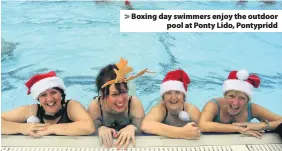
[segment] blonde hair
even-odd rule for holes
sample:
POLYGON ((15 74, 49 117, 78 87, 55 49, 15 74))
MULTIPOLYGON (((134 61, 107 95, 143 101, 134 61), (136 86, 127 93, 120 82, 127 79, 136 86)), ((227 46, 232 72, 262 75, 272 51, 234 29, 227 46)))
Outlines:
POLYGON ((249 102, 250 100, 250 99, 248 95, 244 92, 236 90, 228 90, 230 91, 226 91, 224 94, 224 97, 226 97, 227 93, 235 93, 236 94, 240 93, 244 93, 246 96, 249 102))

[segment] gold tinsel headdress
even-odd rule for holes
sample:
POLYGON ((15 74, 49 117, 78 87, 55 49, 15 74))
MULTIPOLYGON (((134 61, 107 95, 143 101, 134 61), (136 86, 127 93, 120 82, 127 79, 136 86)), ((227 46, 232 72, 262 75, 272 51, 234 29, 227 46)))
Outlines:
POLYGON ((118 69, 119 70, 115 69, 114 70, 115 74, 116 72, 116 79, 111 80, 105 83, 102 87, 103 88, 109 85, 116 83, 128 82, 128 81, 132 80, 141 76, 145 73, 147 72, 150 73, 154 73, 149 71, 148 72, 147 68, 141 71, 137 74, 129 77, 130 78, 125 77, 128 76, 126 75, 133 71, 132 67, 128 66, 127 65, 128 61, 122 58, 121 58, 119 63, 116 64, 116 65, 118 69))

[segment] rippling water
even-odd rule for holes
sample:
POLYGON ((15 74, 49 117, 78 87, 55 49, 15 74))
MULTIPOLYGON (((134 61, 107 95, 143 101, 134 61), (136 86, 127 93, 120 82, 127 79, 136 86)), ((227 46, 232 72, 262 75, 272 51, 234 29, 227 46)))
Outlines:
MULTIPOLYGON (((81 101, 86 106, 97 93, 94 86, 95 78, 100 68, 107 64, 117 62, 121 56, 127 59, 136 73, 145 67, 157 74, 148 74, 135 80, 137 96, 142 100, 146 112, 160 99, 159 92, 159 86, 164 76, 168 71, 179 68, 185 69, 193 82, 189 85, 188 100, 196 105, 201 109, 208 100, 222 95, 221 86, 223 82, 227 77, 230 70, 244 68, 259 75, 262 82, 260 87, 254 93, 253 101, 258 103, 281 115, 282 81, 282 33, 276 33, 119 33, 119 10, 126 9, 121 2, 115 2, 99 3, 91 1, 85 2, 70 2, 66 1, 54 2, 46 2, 2 1, 2 38, 13 44, 17 44, 9 54, 1 54, 2 71, 1 76, 2 105, 1 110, 6 111, 18 106, 36 102, 31 97, 26 95, 27 90, 23 85, 33 74, 53 70, 57 72, 64 80, 67 87, 67 97, 81 101)), ((238 5, 234 2, 185 2, 133 2, 133 9, 176 9, 180 10, 189 9, 267 9, 281 10, 282 5, 280 1, 273 5, 265 5, 259 2, 250 2, 243 5, 238 5)))

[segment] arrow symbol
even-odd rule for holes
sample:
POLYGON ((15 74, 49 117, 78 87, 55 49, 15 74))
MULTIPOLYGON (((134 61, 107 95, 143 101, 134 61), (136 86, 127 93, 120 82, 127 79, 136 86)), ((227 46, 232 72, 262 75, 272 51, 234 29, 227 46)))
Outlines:
POLYGON ((130 16, 126 14, 125 15, 125 19, 129 18, 130 16))

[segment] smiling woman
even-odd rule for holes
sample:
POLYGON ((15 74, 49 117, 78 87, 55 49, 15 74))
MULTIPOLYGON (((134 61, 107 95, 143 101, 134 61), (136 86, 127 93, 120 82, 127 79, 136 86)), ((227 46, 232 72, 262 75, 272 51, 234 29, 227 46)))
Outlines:
POLYGON ((188 75, 182 70, 174 70, 176 71, 171 71, 167 74, 160 87, 160 92, 162 97, 162 101, 151 109, 151 110, 146 116, 143 122, 141 128, 144 132, 164 136, 175 138, 195 139, 199 139, 201 133, 199 129, 196 124, 200 115, 200 112, 198 108, 190 103, 185 101, 186 97, 186 93, 188 88, 188 84, 190 84, 190 79, 188 75))
MULTIPOLYGON (((250 122, 254 117, 261 121, 274 121, 281 120, 282 117, 273 113, 261 106, 257 104, 250 102, 252 99, 252 94, 253 88, 258 88, 260 84, 260 78, 254 74, 250 75, 246 70, 241 70, 239 71, 231 71, 229 75, 227 80, 224 81, 223 86, 223 90, 224 98, 216 98, 208 102, 202 111, 201 116, 199 122, 199 126, 203 132, 226 132, 224 133, 232 132, 236 132, 261 138, 262 135, 259 129, 246 129, 246 125, 234 124, 239 123, 250 122)), ((266 129, 269 129, 269 126, 266 126, 266 129)), ((262 125, 265 126, 265 123, 262 125)))
POLYGON ((127 60, 121 59, 119 63, 115 64, 110 64, 105 67, 101 69, 96 79, 96 85, 99 95, 99 96, 94 98, 94 99, 90 104, 88 110, 98 129, 98 134, 102 140, 105 147, 113 147, 113 138, 118 138, 117 144, 114 145, 118 148, 124 147, 127 148, 131 139, 133 144, 135 144, 135 133, 140 131, 140 126, 144 116, 144 110, 141 101, 137 97, 128 95, 128 89, 127 82, 145 73, 146 69, 140 72, 135 76, 132 76, 128 78, 125 76, 133 70, 131 67, 127 66, 127 60))
POLYGON ((28 94, 31 94, 34 99, 38 100, 40 104, 34 104, 20 107, 10 111, 2 113, 1 120, 2 124, 1 125, 2 134, 19 134, 29 135, 33 137, 40 137, 46 135, 52 134, 61 135, 86 135, 94 133, 95 129, 94 125, 90 116, 82 105, 78 101, 72 100, 65 100, 65 87, 64 83, 61 78, 57 77, 55 72, 51 71, 51 72, 42 74, 38 74, 32 77, 26 84, 28 90, 28 94))

